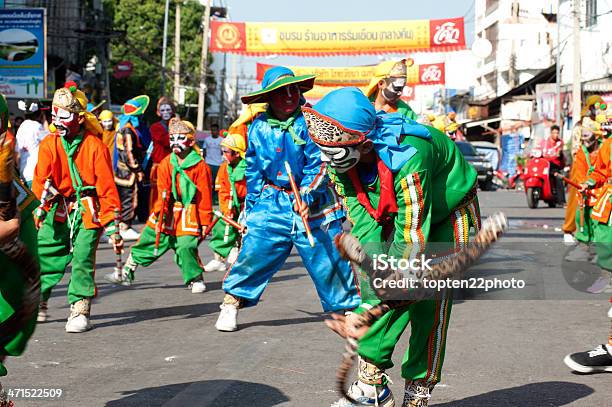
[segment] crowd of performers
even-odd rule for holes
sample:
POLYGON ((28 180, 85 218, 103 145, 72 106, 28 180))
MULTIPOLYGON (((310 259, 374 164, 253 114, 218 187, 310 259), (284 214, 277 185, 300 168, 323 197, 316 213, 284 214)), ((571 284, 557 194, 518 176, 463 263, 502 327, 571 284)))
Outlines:
MULTIPOLYGON (((223 288, 225 294, 215 326, 220 331, 237 331, 239 309, 256 305, 272 276, 284 265, 294 245, 316 288, 323 311, 340 311, 328 325, 336 332, 358 338, 358 378, 347 391, 351 401, 342 397, 334 406, 426 406, 441 376, 452 305, 452 291, 388 311, 365 332, 355 334, 359 315, 384 301, 371 288, 367 274, 343 259, 334 242, 348 219, 352 233, 368 254, 385 253, 399 257, 422 252, 428 242, 441 244, 432 256, 447 257, 467 246, 471 235, 481 227, 475 169, 467 163, 450 136, 432 126, 416 123, 414 112, 400 98, 407 72, 405 60, 381 62, 365 94, 355 88, 336 89, 313 106, 306 104, 303 93, 313 87, 315 76, 296 76, 285 66, 267 70, 260 90, 241 97, 247 108, 220 143, 225 163, 211 170, 196 144, 194 125, 177 117, 171 101, 161 97, 156 106, 160 121, 147 130, 140 119, 150 101, 143 95, 125 102, 120 118, 105 110, 96 117, 87 108, 88 100, 73 82, 54 92, 50 133, 38 145, 38 158, 29 187, 13 170, 15 140, 7 127, 8 111, 4 98, 0 98, 0 163, 0 259, 6 266, 0 274, 0 376, 8 374, 1 360, 21 353, 37 322, 48 319, 48 299, 70 263, 72 268, 67 294, 70 309, 65 332, 78 333, 91 329, 90 314, 97 287, 94 280, 97 248, 102 238, 112 244, 119 256, 124 249, 124 240, 138 237, 123 265, 119 258, 116 269, 104 277, 115 284, 132 285, 138 266, 148 267, 171 248, 185 285, 194 293, 205 292, 204 271, 224 271, 223 288), (400 405, 390 390, 387 370, 393 366, 392 354, 407 325, 411 324, 409 345, 402 360, 401 376, 405 379, 405 391, 400 405), (140 234, 132 228, 139 187, 150 164, 150 214, 140 234), (11 257, 10 245, 18 244, 32 261, 28 269, 11 257), (207 237, 215 257, 204 267, 197 248, 207 237), (20 223, 10 211, 1 210, 5 205, 19 208, 20 223), (219 210, 213 210, 213 184, 219 195, 219 210)), ((581 203, 577 220, 578 236, 610 243, 610 138, 596 152, 585 131, 582 149, 578 150, 573 178, 580 184, 581 203), (605 202, 588 203, 595 188, 608 194, 605 202)), ((612 336, 609 343, 589 352, 568 356, 574 365, 612 371, 612 336)), ((609 271, 611 250, 598 256, 601 267, 609 271)), ((0 406, 9 405, 0 398, 0 406)))

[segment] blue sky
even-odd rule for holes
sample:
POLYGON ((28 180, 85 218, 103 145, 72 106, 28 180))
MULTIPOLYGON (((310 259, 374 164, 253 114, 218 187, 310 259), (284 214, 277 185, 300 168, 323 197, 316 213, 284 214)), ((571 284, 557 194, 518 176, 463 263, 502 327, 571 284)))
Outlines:
MULTIPOLYGON (((368 0, 307 0, 297 1, 275 0, 226 0, 222 2, 229 7, 231 19, 235 21, 257 21, 261 22, 270 21, 365 21, 427 19, 458 17, 464 16, 466 24, 466 42, 471 45, 473 37, 474 15, 473 0, 439 0, 435 1, 395 0, 376 1, 368 0), (385 7, 379 7, 382 3, 385 7)), ((345 56, 320 58, 288 57, 277 57, 272 59, 258 58, 242 58, 240 65, 244 76, 254 75, 256 61, 279 65, 324 66, 353 66, 379 63, 378 56, 369 56, 345 56)))

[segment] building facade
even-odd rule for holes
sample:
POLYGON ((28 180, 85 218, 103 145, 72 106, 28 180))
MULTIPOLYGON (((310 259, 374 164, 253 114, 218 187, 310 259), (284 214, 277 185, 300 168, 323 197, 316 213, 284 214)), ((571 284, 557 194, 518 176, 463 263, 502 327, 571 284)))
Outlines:
POLYGON ((554 64, 557 29, 555 20, 557 9, 557 0, 475 0, 475 37, 485 38, 491 42, 492 50, 490 55, 478 63, 477 72, 478 84, 474 93, 475 99, 487 99, 499 96, 535 77, 538 73, 554 64))

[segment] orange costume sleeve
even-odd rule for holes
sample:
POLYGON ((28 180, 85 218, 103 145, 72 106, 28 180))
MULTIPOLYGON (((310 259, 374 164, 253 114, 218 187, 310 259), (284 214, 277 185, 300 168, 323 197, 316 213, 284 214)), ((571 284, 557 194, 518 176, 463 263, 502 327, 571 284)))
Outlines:
POLYGON ((597 158, 594 164, 595 168, 588 181, 588 183, 597 187, 600 187, 607 183, 610 177, 612 177, 611 154, 612 142, 612 138, 607 138, 598 150, 597 158))
POLYGON ((225 160, 221 165, 218 171, 215 183, 215 188, 218 192, 219 202, 219 208, 223 214, 228 215, 229 211, 229 203, 231 187, 229 179, 229 174, 227 170, 227 163, 225 160))
MULTIPOLYGON (((114 181, 110 155, 107 148, 98 137, 92 134, 87 134, 83 140, 81 146, 74 159, 78 171, 84 186, 95 186, 99 206, 98 210, 89 197, 84 198, 82 202, 86 212, 83 216, 84 225, 88 229, 98 228, 110 224, 114 219, 114 208, 120 208, 119 196, 114 181)), ((40 143, 38 160, 33 179, 32 190, 39 200, 40 199, 46 179, 51 179, 53 187, 57 189, 60 195, 70 199, 75 194, 69 169, 67 157, 58 134, 52 133, 40 143)))
POLYGON ((212 174, 208 165, 202 160, 196 165, 190 168, 186 171, 188 175, 196 185, 197 189, 196 197, 199 222, 201 227, 208 226, 212 221, 212 174))

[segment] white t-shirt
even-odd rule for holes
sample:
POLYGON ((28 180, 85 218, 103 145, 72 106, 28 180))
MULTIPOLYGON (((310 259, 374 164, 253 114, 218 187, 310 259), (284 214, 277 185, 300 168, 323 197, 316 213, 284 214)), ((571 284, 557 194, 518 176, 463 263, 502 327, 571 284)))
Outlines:
POLYGON ((25 181, 32 181, 35 167, 38 160, 38 151, 40 143, 48 133, 44 128, 42 124, 36 121, 27 119, 22 122, 16 134, 16 151, 19 155, 19 166, 21 174, 25 181))
POLYGON ((223 157, 220 145, 223 139, 220 137, 215 137, 210 136, 204 139, 204 147, 206 151, 206 156, 205 160, 207 164, 215 166, 220 166, 223 161, 223 157))

